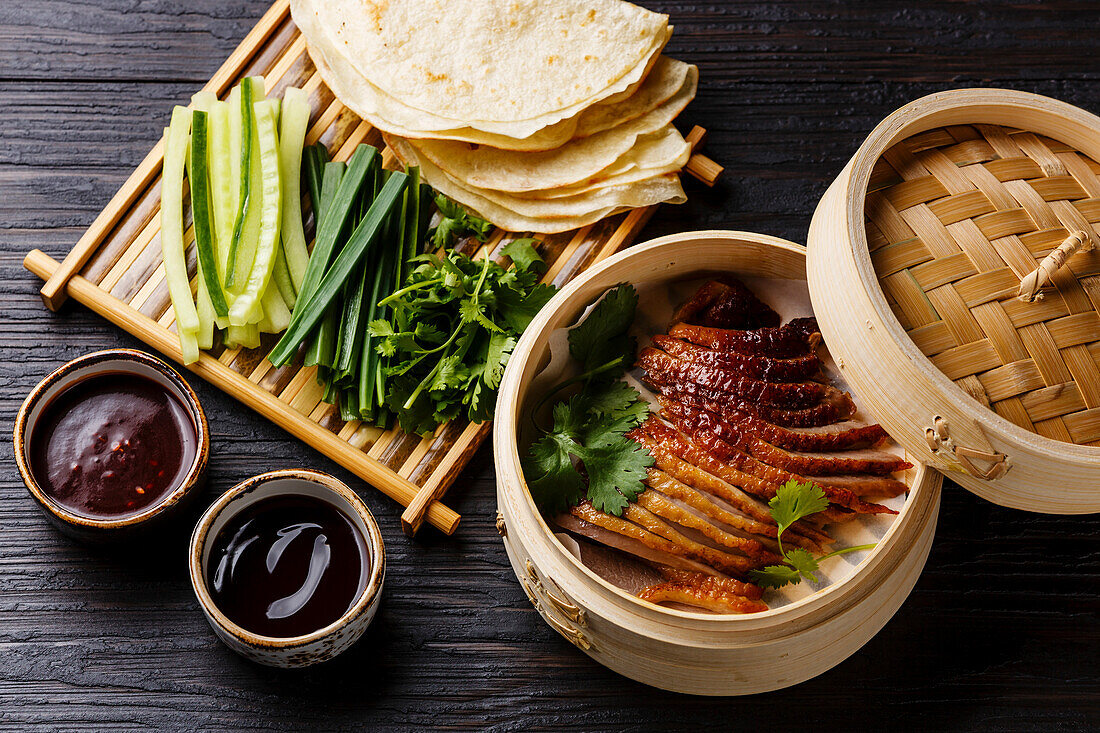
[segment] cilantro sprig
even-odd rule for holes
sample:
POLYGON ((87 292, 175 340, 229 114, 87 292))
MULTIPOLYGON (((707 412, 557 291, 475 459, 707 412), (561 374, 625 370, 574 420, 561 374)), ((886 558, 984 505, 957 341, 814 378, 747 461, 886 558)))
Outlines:
POLYGON ((806 578, 814 582, 821 562, 831 557, 856 551, 874 548, 874 543, 839 549, 817 558, 803 548, 784 550, 782 539, 784 531, 801 519, 825 510, 830 505, 825 493, 819 486, 808 482, 801 482, 792 479, 778 488, 775 495, 769 502, 770 513, 778 525, 777 538, 779 552, 784 564, 767 566, 761 569, 749 571, 749 575, 758 585, 768 588, 779 588, 789 584, 797 583, 806 578))
POLYGON ((580 391, 553 406, 553 426, 532 444, 522 466, 533 498, 544 513, 555 514, 576 505, 587 497, 597 509, 618 516, 630 501, 643 491, 648 468, 653 465, 653 458, 645 448, 624 436, 648 417, 649 408, 638 392, 620 379, 634 359, 637 343, 628 333, 638 302, 637 292, 629 284, 622 284, 607 292, 583 322, 568 332, 570 355, 581 364, 582 373, 559 384, 548 392, 536 409, 567 388, 580 383, 580 391))
POLYGON ((517 239, 500 249, 516 266, 507 270, 488 257, 478 261, 456 251, 420 255, 411 261, 417 264, 403 287, 380 302, 392 307, 398 318, 372 321, 369 332, 377 339, 377 352, 388 358, 386 404, 396 414, 404 431, 429 436, 438 425, 462 415, 474 423, 491 418, 504 369, 521 333, 555 292, 555 287, 537 282, 546 265, 534 249, 534 239, 517 239))
POLYGON ((460 205, 440 193, 436 193, 434 199, 441 216, 439 223, 428 232, 431 243, 436 247, 448 248, 452 246, 456 238, 473 235, 479 242, 486 242, 493 228, 491 223, 468 212, 460 205))

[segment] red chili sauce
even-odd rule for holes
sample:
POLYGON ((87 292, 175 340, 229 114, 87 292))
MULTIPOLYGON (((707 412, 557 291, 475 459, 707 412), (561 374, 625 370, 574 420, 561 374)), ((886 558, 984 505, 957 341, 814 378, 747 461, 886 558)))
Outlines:
POLYGON ((364 537, 345 514, 325 500, 308 496, 280 495, 261 499, 233 516, 214 538, 207 566, 207 575, 212 601, 226 616, 241 627, 259 635, 281 638, 305 635, 325 627, 341 618, 359 598, 369 577, 370 558, 364 537))
POLYGON ((140 375, 116 372, 94 375, 76 382, 48 401, 34 427, 29 444, 30 462, 34 478, 47 495, 74 513, 93 518, 121 518, 137 514, 162 499, 182 483, 193 464, 197 449, 197 430, 188 411, 175 395, 158 383, 140 375))

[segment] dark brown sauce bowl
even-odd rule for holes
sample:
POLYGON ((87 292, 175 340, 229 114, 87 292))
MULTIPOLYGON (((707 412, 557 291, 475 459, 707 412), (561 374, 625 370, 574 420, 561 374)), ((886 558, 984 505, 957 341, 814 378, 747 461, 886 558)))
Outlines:
POLYGON ((85 355, 69 362, 47 376, 30 392, 17 413, 13 434, 15 459, 21 476, 31 496, 49 520, 65 534, 80 541, 101 544, 137 540, 179 518, 201 492, 205 482, 209 448, 209 427, 197 396, 178 372, 163 361, 147 353, 128 349, 111 349, 85 355), (89 516, 64 505, 49 494, 39 482, 32 469, 31 442, 36 439, 35 428, 50 402, 81 381, 106 374, 129 374, 151 380, 171 394, 184 408, 192 420, 196 439, 195 455, 189 468, 168 492, 140 511, 122 516, 89 516))
POLYGON ((189 557, 190 578, 202 611, 219 639, 242 656, 264 665, 287 668, 310 666, 333 658, 353 645, 363 634, 373 619, 380 602, 385 573, 385 552, 380 530, 375 519, 360 497, 341 481, 323 472, 304 469, 287 469, 268 472, 245 480, 218 498, 201 517, 191 538, 189 557), (365 581, 348 609, 335 621, 317 630, 297 636, 275 637, 254 633, 230 619, 216 604, 210 590, 211 580, 208 576, 209 560, 218 535, 239 513, 268 498, 282 496, 303 497, 327 502, 344 515, 363 539, 369 562, 369 570, 365 581))

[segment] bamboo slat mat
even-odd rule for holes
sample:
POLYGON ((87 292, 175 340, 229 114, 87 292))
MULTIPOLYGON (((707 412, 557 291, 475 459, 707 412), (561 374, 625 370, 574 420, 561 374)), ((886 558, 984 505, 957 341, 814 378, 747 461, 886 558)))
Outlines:
MULTIPOLYGON (((259 349, 227 349, 220 345, 187 367, 331 458, 408 508, 401 519, 406 533, 415 534, 424 519, 449 535, 454 532, 461 517, 439 501, 489 433, 489 423, 450 422, 428 438, 341 420, 337 408, 322 401, 314 369, 301 367, 301 359, 276 369, 264 358, 278 339, 265 335, 259 349)), ((159 233, 160 167, 163 156, 162 143, 158 143, 61 264, 37 250, 28 255, 24 266, 47 281, 41 292, 47 305, 55 310, 70 295, 176 361, 181 361, 162 261, 159 233)), ((308 55, 305 42, 290 18, 288 0, 278 0, 205 87, 222 98, 245 76, 264 75, 269 96, 280 97, 287 86, 297 86, 308 92, 312 113, 306 143, 324 142, 334 160, 346 159, 360 142, 383 147, 381 134, 338 101, 320 78, 308 55)), ((656 207, 632 211, 568 233, 544 236, 538 250, 549 266, 543 281, 561 285, 586 268, 632 242, 656 207)), ((497 230, 486 243, 463 242, 471 255, 496 257, 500 247, 518 236, 497 230)), ((711 183, 721 168, 702 155, 694 155, 687 171, 711 183)), ((187 222, 188 267, 194 284, 196 261, 192 233, 187 222)), ((696 145, 701 144, 704 131, 698 128, 687 138, 696 145)), ((393 155, 386 149, 383 159, 392 163, 393 155)))
POLYGON ((1042 299, 1031 303, 1016 299, 1020 281, 1071 234, 1079 231, 1099 243, 1096 226, 1100 219, 1100 164, 1069 146, 1031 132, 990 125, 968 125, 928 130, 887 150, 874 169, 866 204, 868 236, 872 262, 892 310, 919 348, 945 374, 977 400, 1019 426, 1052 439, 1100 447, 1100 248, 1074 255, 1054 276, 1042 299))

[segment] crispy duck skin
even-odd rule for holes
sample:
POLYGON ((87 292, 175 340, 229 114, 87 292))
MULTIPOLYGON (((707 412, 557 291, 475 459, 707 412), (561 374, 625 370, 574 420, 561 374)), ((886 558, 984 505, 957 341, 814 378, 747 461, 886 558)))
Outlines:
POLYGON ((810 326, 810 322, 816 325, 815 319, 798 319, 782 326, 749 330, 727 329, 680 323, 673 325, 669 330, 668 336, 683 339, 695 344, 723 351, 732 351, 746 354, 785 358, 805 356, 813 352, 810 336, 817 329, 810 326))
POLYGON ((712 541, 738 551, 756 560, 771 563, 779 560, 778 555, 767 551, 759 541, 731 534, 671 501, 668 497, 656 490, 645 490, 637 497, 638 504, 661 518, 698 531, 712 541))
POLYGON ((713 433, 740 450, 768 465, 797 474, 833 475, 840 474, 864 474, 887 475, 912 467, 907 461, 891 454, 883 453, 868 457, 847 457, 842 454, 805 454, 788 452, 729 422, 713 412, 686 404, 662 395, 657 399, 666 413, 675 416, 693 429, 701 428, 713 433))
MULTIPOLYGON (((776 487, 790 480, 805 481, 805 477, 797 475, 781 469, 764 464, 740 450, 707 429, 693 426, 688 421, 669 415, 669 419, 703 449, 739 470, 764 480, 768 489, 767 499, 774 496, 776 487)), ((865 514, 897 514, 897 512, 882 505, 864 501, 851 490, 832 486, 819 484, 830 502, 865 514)))
MULTIPOLYGON (((646 434, 639 437, 629 436, 647 447, 655 459, 655 469, 650 469, 647 485, 660 492, 684 502, 713 518, 732 527, 760 538, 760 542, 770 550, 777 551, 777 527, 767 510, 763 510, 764 518, 744 516, 730 512, 705 497, 709 494, 725 501, 738 510, 750 504, 758 510, 762 505, 727 482, 683 460, 658 443, 650 435, 646 434), (735 501, 728 501, 725 496, 731 496, 735 501)), ((788 529, 788 543, 820 552, 822 538, 827 544, 831 539, 816 532, 805 532, 803 526, 788 529)))
POLYGON ((723 578, 716 576, 697 572, 687 571, 666 566, 658 568, 664 579, 670 582, 685 584, 698 584, 709 583, 716 587, 728 592, 755 600, 761 599, 763 595, 763 589, 755 584, 730 578, 723 578))
POLYGON ((855 412, 855 406, 848 394, 828 385, 824 385, 824 396, 818 404, 811 407, 793 410, 752 403, 729 394, 688 381, 672 379, 660 374, 646 374, 644 381, 662 393, 677 392, 727 403, 742 411, 750 413, 771 424, 782 427, 808 428, 821 427, 850 418, 855 412))
POLYGON ((638 594, 639 598, 656 604, 674 602, 700 608, 717 613, 731 614, 736 613, 756 613, 768 610, 768 606, 763 601, 750 599, 733 593, 704 581, 700 583, 663 582, 645 588, 638 594))
POLYGON ((739 280, 728 275, 705 282, 690 299, 675 312, 672 323, 682 322, 721 328, 750 329, 779 326, 781 321, 779 314, 761 300, 739 280))
MULTIPOLYGON (((639 429, 643 430, 660 445, 660 453, 654 453, 656 462, 662 460, 659 456, 666 452, 681 460, 684 466, 698 470, 692 482, 680 480, 705 492, 716 485, 705 481, 705 477, 717 477, 727 484, 766 500, 774 495, 776 486, 762 479, 739 470, 702 449, 685 436, 653 414, 639 429)), ((816 549, 813 545, 828 545, 834 540, 830 536, 804 521, 800 521, 787 531, 805 539, 794 541, 807 549, 816 549)), ((757 517, 762 523, 775 524, 769 512, 763 517, 757 517)), ((725 500, 724 494, 714 490, 715 495, 725 500)), ((739 507, 740 503, 729 502, 739 507)))
MULTIPOLYGON (((753 533, 753 529, 764 529, 766 525, 762 526, 754 520, 744 518, 717 505, 708 499, 704 493, 662 471, 650 469, 646 484, 656 494, 682 502, 697 512, 739 531, 753 533)), ((777 561, 778 545, 765 534, 761 539, 738 538, 755 545, 745 544, 738 548, 746 554, 758 559, 762 558, 767 561, 777 561), (768 544, 765 550, 764 541, 768 544)), ((708 531, 692 526, 706 535, 708 531)), ((714 537, 709 538, 715 541, 722 541, 714 537)), ((686 527, 693 525, 682 522, 686 527)), ((692 515, 700 519, 697 513, 692 515)), ((643 495, 651 492, 645 491, 643 495)))
MULTIPOLYGON (((655 462, 655 468, 688 485, 721 498, 749 518, 757 521, 769 529, 761 528, 753 533, 775 537, 775 522, 766 506, 758 499, 742 490, 739 485, 730 483, 719 477, 710 474, 679 456, 668 438, 659 439, 646 430, 650 423, 660 419, 653 415, 645 423, 624 436, 639 443, 648 449, 655 462)), ((743 475, 736 477, 753 481, 757 479, 743 475)))
MULTIPOLYGON (((586 500, 571 509, 570 514, 574 517, 590 524, 640 542, 649 548, 665 553, 683 558, 692 562, 700 562, 688 553, 685 549, 661 536, 639 526, 631 521, 605 513, 596 509, 586 500)), ((713 564, 703 561, 703 565, 714 567, 713 564)))
POLYGON ((807 475, 803 478, 823 486, 832 486, 850 490, 862 497, 893 497, 905 494, 908 490, 907 484, 891 477, 880 477, 857 475, 844 475, 822 476, 807 475))
POLYGON ((800 382, 809 380, 819 374, 822 365, 816 354, 785 359, 741 354, 736 352, 722 351, 694 344, 669 336, 657 335, 652 337, 653 343, 659 348, 672 356, 690 363, 721 368, 754 379, 771 382, 800 382))
POLYGON ((781 383, 767 382, 746 377, 734 371, 681 360, 655 348, 648 347, 641 350, 637 363, 648 375, 653 374, 657 380, 664 378, 679 381, 693 382, 743 400, 786 408, 805 408, 819 403, 825 395, 825 385, 817 382, 781 383))
MULTIPOLYGON (((694 574, 725 576, 710 566, 657 548, 629 534, 625 534, 611 530, 580 518, 571 513, 562 513, 553 518, 554 523, 562 529, 601 545, 618 550, 660 568, 675 568, 694 574)), ((645 531, 626 521, 626 525, 640 533, 645 531)), ((613 521, 619 518, 610 517, 613 521)))
POLYGON ((687 557, 708 564, 730 575, 743 575, 749 570, 763 565, 759 560, 742 555, 735 555, 696 541, 686 536, 671 526, 668 522, 636 503, 628 503, 623 512, 623 517, 656 535, 660 536, 680 548, 687 557))
POLYGON ((759 437, 774 446, 788 450, 804 452, 820 452, 839 451, 871 447, 883 443, 889 436, 880 425, 864 425, 837 432, 796 432, 780 426, 773 425, 750 413, 728 403, 705 399, 685 393, 665 392, 665 396, 680 403, 714 413, 739 429, 759 437))

